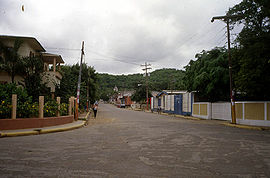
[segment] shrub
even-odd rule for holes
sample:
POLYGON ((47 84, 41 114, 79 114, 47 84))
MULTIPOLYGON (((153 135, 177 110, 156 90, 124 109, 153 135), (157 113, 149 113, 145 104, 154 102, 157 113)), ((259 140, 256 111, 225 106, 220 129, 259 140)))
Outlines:
MULTIPOLYGON (((32 101, 32 97, 28 96, 28 95, 25 89, 16 86, 16 84, 12 84, 0 84, 0 104, 1 102, 0 111, 0 119, 6 118, 10 118, 11 116, 12 105, 11 104, 12 94, 17 94, 17 108, 19 108, 27 102, 27 103, 31 103, 32 101)), ((18 115, 24 110, 18 110, 17 115, 18 115)), ((27 112, 27 110, 23 111, 26 112, 27 112)), ((22 116, 24 115, 22 114, 21 114, 22 116)))
POLYGON ((1 98, 0 113, 0 119, 6 118, 10 118, 11 114, 11 110, 12 110, 11 108, 12 106, 10 102, 10 101, 2 99, 1 98))
POLYGON ((44 104, 44 117, 52 117, 56 116, 56 114, 58 110, 58 105, 56 101, 55 100, 51 100, 47 102, 44 104))
POLYGON ((38 110, 39 106, 38 108, 38 103, 36 102, 33 103, 25 102, 18 105, 17 110, 17 117, 20 118, 27 118, 38 117, 39 112, 38 110))
MULTIPOLYGON (((26 90, 20 87, 18 87, 14 84, 0 84, 0 119, 4 119, 11 118, 12 106, 11 102, 12 98, 12 94, 17 94, 17 118, 29 118, 38 117, 38 116, 39 109, 38 102, 32 102, 32 97, 27 94, 26 90)), ((44 117, 55 117, 58 110, 58 105, 56 101, 46 96, 46 100, 48 100, 44 105, 44 117)), ((62 103, 61 105, 60 103, 60 115, 68 115, 68 106, 66 103, 62 103)))
POLYGON ((68 115, 68 105, 65 103, 61 103, 60 106, 60 114, 61 116, 68 115))

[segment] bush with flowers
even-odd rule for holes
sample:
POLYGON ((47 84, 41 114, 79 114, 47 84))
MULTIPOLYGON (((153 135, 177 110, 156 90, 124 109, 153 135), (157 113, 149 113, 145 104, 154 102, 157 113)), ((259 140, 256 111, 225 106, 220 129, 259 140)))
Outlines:
MULTIPOLYGON (((20 87, 18 87, 14 84, 0 84, 0 119, 2 119, 11 118, 12 104, 11 105, 12 94, 17 94, 17 118, 29 118, 38 117, 39 107, 38 103, 32 101, 32 97, 27 94, 26 90, 20 87)), ((55 117, 58 110, 58 105, 56 101, 51 99, 44 103, 44 117, 55 117)), ((61 105, 60 103, 60 114, 63 115, 68 115, 68 106, 66 103, 62 103, 61 105)))
POLYGON ((56 116, 56 114, 58 110, 58 105, 56 101, 55 100, 51 100, 47 102, 44 104, 44 117, 51 117, 56 116))
MULTIPOLYGON (((21 108, 26 102, 31 103, 32 101, 32 97, 27 94, 26 90, 21 87, 17 87, 16 84, 0 84, 0 104, 1 102, 0 109, 0 119, 3 118, 9 118, 11 117, 12 105, 12 94, 17 94, 17 108, 21 108)), ((17 115, 18 115, 23 111, 19 109, 18 109, 17 111, 17 115)), ((24 117, 25 117, 23 113, 22 115, 24 117)))
POLYGON ((60 114, 61 116, 68 115, 68 104, 64 103, 61 103, 60 106, 60 114))

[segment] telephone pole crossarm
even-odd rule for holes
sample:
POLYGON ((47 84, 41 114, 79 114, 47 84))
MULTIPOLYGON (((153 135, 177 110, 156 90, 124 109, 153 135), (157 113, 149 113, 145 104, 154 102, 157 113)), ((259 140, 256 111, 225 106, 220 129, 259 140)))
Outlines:
POLYGON ((218 16, 212 17, 211 22, 214 22, 214 20, 221 20, 226 21, 236 18, 240 18, 245 16, 243 15, 227 15, 223 16, 218 16))

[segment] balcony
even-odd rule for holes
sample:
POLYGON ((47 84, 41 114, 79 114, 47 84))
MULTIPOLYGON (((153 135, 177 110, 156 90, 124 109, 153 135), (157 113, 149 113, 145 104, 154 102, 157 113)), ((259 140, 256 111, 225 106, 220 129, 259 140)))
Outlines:
POLYGON ((42 57, 44 64, 44 72, 42 78, 42 83, 43 83, 48 87, 50 88, 52 94, 53 93, 55 92, 55 87, 56 85, 60 85, 60 82, 62 78, 62 75, 58 72, 60 69, 60 64, 63 64, 64 62, 61 56, 59 55, 51 54, 47 53, 43 53, 42 56, 42 57))

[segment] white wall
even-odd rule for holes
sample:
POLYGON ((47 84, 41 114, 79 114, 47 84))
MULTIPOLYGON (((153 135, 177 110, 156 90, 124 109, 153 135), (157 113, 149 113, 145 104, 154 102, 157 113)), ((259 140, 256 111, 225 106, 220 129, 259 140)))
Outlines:
POLYGON ((170 95, 171 100, 170 109, 172 111, 174 111, 174 95, 170 95))
MULTIPOLYGON (((18 51, 18 53, 21 57, 25 57, 29 56, 30 52, 30 51, 35 54, 35 50, 28 45, 28 43, 24 42, 23 42, 20 47, 18 51)), ((14 44, 15 40, 3 40, 4 45, 8 46, 9 47, 14 47, 14 44)))
POLYGON ((212 103, 212 117, 213 119, 226 120, 231 120, 231 104, 229 102, 226 102, 222 103, 212 103))
POLYGON ((192 116, 204 119, 212 119, 212 110, 211 103, 209 102, 195 102, 197 103, 193 103, 193 107, 192 116), (198 112, 200 113, 195 113, 194 109, 194 105, 197 105, 199 107, 199 111, 198 112), (207 112, 207 114, 206 115, 202 113, 207 112), (206 106, 206 110, 205 111, 204 106, 206 106))
POLYGON ((158 98, 156 96, 154 99, 154 108, 158 108, 158 98))
POLYGON ((170 96, 169 95, 165 95, 165 110, 168 110, 166 111, 170 110, 170 96))
POLYGON ((182 105, 183 109, 183 112, 191 112, 191 105, 192 97, 191 93, 184 93, 183 96, 183 107, 182 105))
POLYGON ((154 109, 154 97, 151 97, 151 110, 154 109))
MULTIPOLYGON (((261 101, 263 102, 247 101, 242 101, 240 102, 236 102, 236 104, 243 104, 243 106, 241 109, 241 113, 243 113, 243 118, 237 118, 237 124, 251 125, 258 126, 270 126, 270 120, 268 115, 269 111, 269 102, 261 101), (264 112, 263 117, 264 115, 264 120, 248 119, 246 117, 246 112, 250 111, 249 112, 250 116, 252 114, 250 110, 245 109, 245 103, 264 103, 264 107, 262 112, 264 112)), ((194 106, 192 116, 207 119, 211 119, 226 120, 231 121, 231 106, 230 102, 216 103, 196 102, 197 103, 193 103, 193 105, 198 105, 207 104, 207 115, 195 114, 194 113, 194 106)), ((253 111, 255 115, 254 117, 256 117, 256 109, 253 111)))
POLYGON ((165 96, 161 96, 161 109, 165 109, 165 96))

